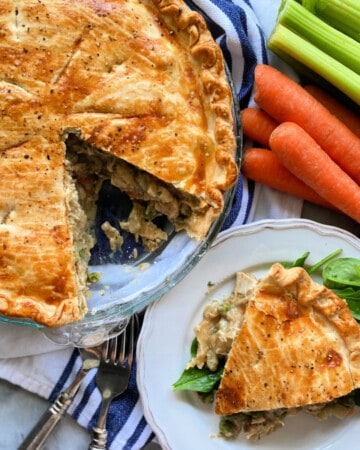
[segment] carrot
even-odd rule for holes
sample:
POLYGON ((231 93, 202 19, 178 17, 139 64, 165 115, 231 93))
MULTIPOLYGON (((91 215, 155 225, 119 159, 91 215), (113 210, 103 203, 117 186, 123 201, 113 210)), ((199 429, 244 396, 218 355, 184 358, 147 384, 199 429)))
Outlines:
POLYGON ((355 221, 360 222, 360 186, 339 167, 315 141, 315 140, 298 125, 290 122, 284 122, 277 127, 272 134, 270 138, 270 147, 277 156, 282 164, 296 176, 309 186, 321 196, 345 214, 354 219, 355 221))
POLYGON ((264 110, 276 120, 281 123, 287 121, 296 123, 306 131, 328 154, 338 165, 360 185, 360 139, 355 135, 338 119, 296 82, 271 66, 260 64, 255 67, 255 100, 259 107, 264 110))
POLYGON ((360 117, 348 107, 330 95, 325 91, 319 87, 311 84, 303 87, 309 93, 316 99, 341 121, 355 134, 360 138, 360 117))
POLYGON ((279 160, 273 151, 267 149, 254 147, 246 150, 243 160, 241 171, 246 177, 280 191, 286 193, 293 195, 297 197, 330 209, 335 209, 332 205, 321 197, 312 189, 286 168, 279 160))
POLYGON ((269 139, 272 132, 279 123, 276 121, 265 112, 257 108, 248 107, 243 110, 241 116, 241 121, 243 130, 243 134, 248 138, 254 141, 264 147, 268 147, 269 143, 269 139))

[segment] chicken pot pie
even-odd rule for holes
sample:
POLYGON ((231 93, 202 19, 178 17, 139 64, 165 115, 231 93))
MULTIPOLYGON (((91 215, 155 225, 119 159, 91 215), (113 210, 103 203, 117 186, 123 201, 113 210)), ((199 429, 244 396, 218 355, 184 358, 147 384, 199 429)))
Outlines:
POLYGON ((89 188, 95 196, 99 184, 105 177, 155 214, 165 214, 178 230, 185 230, 191 238, 202 239, 223 208, 223 194, 235 183, 237 176, 231 93, 225 75, 222 54, 199 14, 188 9, 181 0, 40 0, 0 0, 0 103, 1 107, 0 158, 0 314, 12 317, 29 319, 47 326, 58 326, 80 319, 86 313, 86 275, 90 252, 94 242, 89 229, 89 218, 93 213, 87 194, 89 188), (81 156, 76 157, 76 149, 81 147, 88 156, 87 167, 99 160, 101 168, 91 177, 83 177, 81 156), (68 142, 76 140, 69 153, 68 142))
POLYGON ((320 418, 325 418, 334 415, 341 418, 354 413, 354 403, 350 397, 360 388, 360 326, 353 317, 346 303, 329 289, 313 281, 306 271, 300 267, 285 269, 281 264, 275 263, 263 279, 258 280, 250 274, 238 272, 233 294, 221 303, 215 302, 206 308, 202 321, 195 328, 198 345, 197 355, 190 361, 188 367, 206 367, 215 372, 218 368, 219 360, 225 357, 225 366, 215 397, 215 413, 221 416, 220 432, 223 436, 234 438, 241 430, 249 440, 257 440, 284 425, 283 419, 287 415, 304 411, 320 418))

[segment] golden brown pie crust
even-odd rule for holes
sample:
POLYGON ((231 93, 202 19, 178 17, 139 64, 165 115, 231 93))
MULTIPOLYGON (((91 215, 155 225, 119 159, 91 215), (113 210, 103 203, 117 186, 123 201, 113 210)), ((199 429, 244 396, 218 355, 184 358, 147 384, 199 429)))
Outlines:
POLYGON ((0 146, 1 203, 0 244, 0 314, 29 319, 50 326, 61 325, 81 318, 86 310, 83 300, 78 300, 75 260, 72 254, 72 237, 69 227, 64 184, 65 140, 68 132, 76 132, 83 140, 200 199, 199 206, 188 225, 187 232, 194 238, 202 239, 223 207, 223 193, 236 181, 237 169, 234 159, 235 144, 233 125, 231 93, 225 75, 222 54, 199 14, 189 10, 182 1, 93 0, 1 0, 0 5, 0 99, 1 113, 0 146))
POLYGON ((292 408, 319 403, 325 403, 349 393, 360 386, 360 327, 351 314, 345 302, 324 286, 314 282, 303 268, 286 269, 280 264, 274 264, 266 277, 262 280, 248 304, 243 323, 231 349, 216 398, 216 414, 227 415, 240 412, 263 411, 281 408, 292 408))

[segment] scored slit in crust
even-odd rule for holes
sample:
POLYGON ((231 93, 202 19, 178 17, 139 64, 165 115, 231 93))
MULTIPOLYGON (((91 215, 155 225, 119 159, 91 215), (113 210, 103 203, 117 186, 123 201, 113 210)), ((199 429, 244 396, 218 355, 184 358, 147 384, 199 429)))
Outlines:
MULTIPOLYGON (((169 218, 178 230, 183 229, 193 238, 202 239, 223 208, 223 193, 236 182, 237 168, 234 158, 235 144, 231 107, 232 99, 225 75, 222 54, 207 28, 204 19, 179 0, 163 1, 105 1, 26 0, 20 1, 0 1, 0 103, 1 109, 0 154, 0 172, 2 179, 0 190, 0 312, 11 317, 27 318, 49 326, 60 325, 80 319, 86 312, 86 268, 92 237, 74 236, 71 228, 86 231, 86 221, 77 205, 76 194, 67 169, 66 140, 71 133, 88 145, 121 160, 140 173, 146 173, 177 196, 180 213, 169 218), (69 213, 72 204, 80 215, 69 213)), ((127 191, 134 196, 135 186, 129 186, 127 191)))

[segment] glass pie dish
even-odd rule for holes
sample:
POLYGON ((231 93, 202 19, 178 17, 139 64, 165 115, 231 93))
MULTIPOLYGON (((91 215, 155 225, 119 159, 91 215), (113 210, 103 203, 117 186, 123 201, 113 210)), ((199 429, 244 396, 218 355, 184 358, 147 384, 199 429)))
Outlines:
MULTIPOLYGON (((205 239, 201 241, 192 240, 183 232, 175 232, 173 225, 164 219, 157 225, 165 231, 168 237, 167 241, 154 252, 149 252, 137 242, 131 234, 124 234, 124 243, 120 251, 114 253, 110 251, 108 239, 98 239, 93 250, 89 268, 89 273, 100 273, 99 281, 91 285, 91 294, 87 300, 88 312, 82 320, 60 327, 48 328, 30 321, 0 317, 0 321, 39 328, 50 340, 60 345, 88 346, 95 345, 121 332, 127 323, 130 315, 141 310, 160 297, 179 282, 199 261, 211 244, 220 230, 230 209, 236 186, 225 193, 223 212, 212 225, 205 239)), ((126 221, 132 205, 130 198, 111 185, 104 183, 98 199, 96 223, 98 227, 111 216, 118 221, 126 221)), ((242 154, 242 140, 240 118, 237 97, 228 68, 225 69, 233 97, 234 135, 236 139, 236 162, 240 168, 242 154)))

